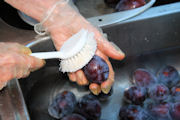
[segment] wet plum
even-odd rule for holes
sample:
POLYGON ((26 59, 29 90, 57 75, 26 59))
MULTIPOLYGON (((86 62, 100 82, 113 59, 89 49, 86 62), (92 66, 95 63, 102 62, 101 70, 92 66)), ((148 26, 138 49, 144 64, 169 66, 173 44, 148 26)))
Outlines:
POLYGON ((175 120, 180 120, 180 102, 176 103, 175 103, 172 108, 171 113, 172 119, 175 120))
POLYGON ((151 114, 155 117, 153 118, 156 118, 156 120, 171 120, 170 112, 171 106, 171 104, 165 103, 163 104, 161 104, 153 105, 151 109, 150 110, 151 114))
POLYGON ((171 94, 175 102, 180 102, 180 86, 175 86, 177 87, 173 87, 171 90, 171 94))
POLYGON ((116 9, 116 11, 121 11, 128 10, 140 7, 146 4, 145 0, 122 0, 117 4, 116 9))
POLYGON ((125 90, 124 94, 125 100, 132 102, 134 104, 139 105, 143 103, 146 98, 147 94, 146 89, 135 86, 133 86, 131 87, 126 90, 125 90))
POLYGON ((78 114, 72 114, 70 115, 69 115, 63 118, 62 120, 85 120, 87 119, 82 116, 78 114))
POLYGON ((86 77, 91 83, 95 83, 100 84, 106 80, 108 79, 109 73, 109 69, 108 65, 103 59, 98 56, 95 55, 90 61, 83 69, 84 72, 86 77))
POLYGON ((152 98, 154 100, 161 102, 167 100, 168 100, 169 96, 169 90, 165 85, 161 84, 155 84, 157 85, 153 85, 148 91, 150 98, 152 98))
POLYGON ((148 113, 139 106, 134 105, 130 105, 128 106, 124 106, 120 108, 119 116, 120 120, 154 120, 148 113))
POLYGON ((87 120, 99 120, 99 119, 101 115, 101 105, 99 101, 95 96, 91 95, 86 95, 82 97, 79 101, 77 105, 77 109, 76 111, 77 113, 82 115, 82 116, 86 117, 87 120))
POLYGON ((139 69, 135 70, 135 71, 133 75, 133 80, 134 78, 135 83, 137 86, 146 87, 156 82, 156 77, 151 73, 149 71, 145 69, 139 69))
POLYGON ((74 110, 77 102, 76 103, 76 98, 74 94, 72 92, 66 91, 61 92, 63 93, 58 94, 49 106, 48 109, 48 111, 50 115, 51 116, 57 119, 59 119, 67 115, 71 114, 74 110))
POLYGON ((158 76, 159 81, 164 84, 170 88, 177 85, 180 81, 180 76, 178 72, 174 67, 170 66, 166 66, 164 67, 159 71, 158 76))

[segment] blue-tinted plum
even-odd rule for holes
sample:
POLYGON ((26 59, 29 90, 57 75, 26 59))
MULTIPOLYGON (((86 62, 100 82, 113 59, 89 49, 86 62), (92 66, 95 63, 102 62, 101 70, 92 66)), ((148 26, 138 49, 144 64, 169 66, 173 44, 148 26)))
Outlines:
POLYGON ((121 11, 128 10, 140 7, 146 4, 145 0, 122 0, 117 4, 116 9, 116 11, 121 11))
POLYGON ((120 120, 154 120, 152 116, 151 116, 144 110, 139 106, 134 105, 130 105, 128 106, 124 106, 120 108, 119 116, 120 120))
POLYGON ((62 120, 85 120, 87 119, 82 116, 78 114, 72 114, 70 115, 69 115, 63 118, 62 120))
POLYGON ((152 108, 149 109, 151 113, 154 117, 155 118, 157 119, 155 120, 171 120, 170 112, 171 106, 171 104, 169 103, 163 103, 165 104, 161 104, 153 105, 152 108))
POLYGON ((99 120, 101 115, 101 105, 99 101, 95 96, 91 95, 86 95, 82 97, 79 101, 77 105, 77 109, 76 111, 77 113, 82 115, 83 116, 88 120, 99 120))
POLYGON ((103 59, 98 56, 95 55, 90 61, 83 69, 84 72, 86 77, 91 83, 95 83, 100 84, 106 80, 108 79, 109 73, 109 69, 108 65, 103 59))
POLYGON ((71 114, 74 110, 77 102, 76 103, 76 98, 74 94, 73 93, 68 91, 65 91, 59 94, 55 97, 50 105, 49 104, 48 111, 50 115, 51 116, 57 119, 59 119, 67 115, 71 114))
POLYGON ((156 82, 156 77, 151 73, 145 69, 139 69, 135 70, 135 71, 133 75, 133 78, 135 82, 136 85, 142 87, 147 87, 151 85, 156 82))
POLYGON ((147 96, 147 94, 146 89, 135 86, 133 86, 131 87, 126 90, 125 90, 124 94, 125 100, 132 102, 134 104, 139 105, 143 103, 147 96))
POLYGON ((159 71, 158 76, 159 81, 164 84, 168 87, 170 88, 176 86, 180 81, 180 76, 178 72, 174 67, 170 66, 165 66, 167 67, 164 67, 159 71))
POLYGON ((176 102, 180 102, 180 86, 176 86, 177 87, 173 87, 171 90, 171 94, 172 96, 174 101, 176 102))
POLYGON ((165 101, 169 99, 169 90, 165 85, 161 84, 157 84, 155 85, 154 85, 150 88, 148 92, 150 97, 151 98, 156 101, 161 102, 165 101))
POLYGON ((176 103, 175 103, 172 108, 171 113, 172 120, 180 120, 180 102, 176 103))

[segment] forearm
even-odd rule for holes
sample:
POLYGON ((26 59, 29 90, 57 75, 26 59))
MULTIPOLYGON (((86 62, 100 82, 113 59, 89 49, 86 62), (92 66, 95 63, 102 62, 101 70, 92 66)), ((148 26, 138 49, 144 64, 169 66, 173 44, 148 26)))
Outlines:
POLYGON ((6 2, 17 9, 23 12, 29 16, 30 16, 39 21, 41 21, 44 17, 44 16, 49 8, 50 8, 58 1, 60 0, 5 0, 5 2, 6 2))

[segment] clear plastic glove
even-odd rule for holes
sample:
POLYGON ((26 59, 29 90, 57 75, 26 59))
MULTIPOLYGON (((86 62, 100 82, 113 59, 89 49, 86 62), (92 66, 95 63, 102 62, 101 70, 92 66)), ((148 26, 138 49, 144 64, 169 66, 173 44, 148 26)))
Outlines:
MULTIPOLYGON (((110 43, 97 28, 93 26, 87 21, 72 7, 69 4, 66 3, 57 5, 54 11, 49 18, 44 24, 51 35, 55 46, 56 46, 57 50, 59 50, 64 42, 65 41, 74 34, 78 32, 79 30, 83 28, 95 33, 95 39, 97 40, 98 48, 96 52, 96 55, 100 56, 101 58, 105 60, 109 67, 109 75, 108 80, 107 80, 100 85, 99 85, 95 83, 91 83, 89 86, 90 90, 95 94, 98 95, 101 91, 106 94, 109 92, 114 82, 114 72, 110 62, 109 63, 108 57, 110 57, 114 59, 121 60, 125 57, 124 53, 116 46, 110 43)), ((88 85, 89 83, 84 74, 82 70, 79 70, 74 73, 69 73, 69 79, 74 82, 77 82, 77 84, 82 85, 88 85)))
MULTIPOLYGON (((122 60, 125 56, 125 55, 118 47, 114 47, 103 35, 97 28, 92 25, 82 16, 81 16, 77 10, 66 2, 66 0, 36 0, 38 1, 30 0, 7 0, 5 1, 9 3, 23 12, 32 17, 40 21, 43 21, 43 24, 47 31, 50 32, 52 38, 55 46, 57 50, 59 50, 64 42, 70 37, 74 34, 78 32, 81 28, 87 29, 95 34, 95 39, 97 40, 98 48, 96 54, 101 57, 106 61, 109 66, 109 75, 108 80, 107 80, 100 85, 94 83, 89 85, 91 91, 96 95, 101 92, 108 93, 112 86, 114 81, 114 72, 110 63, 108 59, 108 57, 110 57, 117 60, 122 60), (56 4, 55 8, 52 13, 48 12, 54 5, 55 4, 56 4), (59 2, 59 4, 55 3, 59 2)), ((77 82, 80 85, 85 85, 89 84, 82 70, 78 70, 77 72, 73 73, 69 73, 69 77, 71 81, 77 82)))
POLYGON ((27 77, 30 73, 31 72, 36 70, 42 67, 45 63, 43 60, 38 59, 34 57, 29 56, 29 55, 31 52, 32 51, 28 48, 24 46, 17 43, 8 43, 0 42, 0 77, 1 75, 0 84, 0 89, 1 89, 5 86, 8 81, 14 78, 22 78, 27 77))

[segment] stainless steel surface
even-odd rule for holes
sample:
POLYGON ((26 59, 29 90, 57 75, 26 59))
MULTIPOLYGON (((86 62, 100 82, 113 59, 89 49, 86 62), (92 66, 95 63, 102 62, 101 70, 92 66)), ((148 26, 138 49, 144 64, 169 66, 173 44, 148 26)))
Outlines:
MULTIPOLYGON (((180 12, 180 2, 176 2, 178 3, 174 3, 166 5, 155 7, 151 8, 144 12, 136 16, 125 20, 125 19, 120 17, 123 17, 121 16, 121 12, 117 13, 115 13, 107 15, 92 17, 88 19, 88 21, 97 26, 102 27, 112 25, 121 24, 134 21, 139 20, 140 20, 156 17, 165 15, 174 13, 179 12, 180 12), (124 22, 123 20, 124 19, 124 22)), ((135 9, 134 9, 135 11, 137 10, 135 9)))
MULTIPOLYGON (((92 17, 91 15, 91 18, 89 20, 92 24, 100 27, 108 25, 110 25, 126 20, 142 13, 146 10, 150 8, 155 2, 157 0, 146 0, 148 1, 147 4, 144 5, 144 6, 137 8, 129 10, 118 12, 113 13, 109 14, 102 14, 97 16, 97 15, 92 17)), ((88 13, 87 10, 81 10, 80 8, 80 12, 82 11, 83 13, 83 11, 87 13, 84 13, 85 17, 88 13)), ((90 7, 85 8, 84 6, 84 9, 88 9, 90 7)), ((90 12, 89 12, 90 14, 92 13, 90 12)), ((94 3, 96 3, 95 1, 94 3)), ((89 6, 91 6, 90 4, 89 6)))
POLYGON ((13 80, 10 81, 12 82, 9 82, 6 88, 5 88, 1 91, 0 92, 0 120, 30 120, 29 117, 29 115, 27 111, 26 106, 24 102, 24 100, 19 84, 17 81, 17 79, 13 79, 13 80))
MULTIPOLYGON (((179 54, 180 51, 178 47, 180 46, 180 3, 168 5, 152 8, 140 15, 128 20, 119 23, 115 25, 103 26, 103 30, 108 34, 109 40, 113 41, 124 50, 128 57, 122 62, 111 60, 113 66, 116 73, 115 80, 116 78, 116 83, 114 87, 114 93, 109 102, 105 103, 104 102, 103 117, 106 120, 117 117, 117 113, 121 104, 122 98, 122 93, 125 87, 130 85, 131 78, 131 74, 134 69, 138 67, 144 67, 149 69, 155 73, 159 68, 165 64, 169 64, 174 66, 180 71, 180 67, 178 62, 180 57, 179 54), (157 52, 163 49, 168 49, 165 51, 157 52), (112 107, 114 109, 107 109, 112 107), (109 113, 115 113, 110 115, 109 113)), ((31 120, 45 120, 49 118, 47 114, 47 105, 49 101, 58 91, 67 86, 73 87, 72 91, 80 92, 81 93, 76 95, 81 95, 85 93, 87 89, 85 88, 77 89, 77 85, 72 83, 68 82, 66 74, 59 73, 58 68, 58 61, 48 61, 46 66, 40 70, 31 74, 27 79, 20 80, 20 82, 24 96, 31 118, 35 118, 31 120)), ((0 119, 5 120, 29 120, 25 105, 22 98, 21 90, 16 82, 18 80, 12 80, 0 95, 0 119)), ((25 44, 31 41, 35 37, 35 33, 32 31, 16 29, 6 24, 0 19, 0 41, 15 41, 20 43, 25 44)), ((33 51, 47 51, 54 50, 53 44, 50 42, 49 37, 45 37, 28 45, 32 47, 33 51)))
MULTIPOLYGON (((67 75, 59 72, 59 66, 58 68, 59 60, 48 60, 46 66, 40 70, 33 73, 26 79, 21 79, 20 82, 24 95, 25 100, 28 107, 29 113, 32 120, 55 120, 49 116, 47 110, 49 104, 56 95, 60 92, 64 90, 68 90, 73 92, 78 98, 83 95, 88 93, 88 87, 81 87, 76 84, 69 81, 67 75)), ((131 85, 133 71, 138 68, 144 68, 149 69, 152 73, 156 74, 159 69, 165 65, 171 65, 176 67, 180 72, 180 61, 179 63, 180 55, 180 46, 179 48, 160 51, 143 55, 128 57, 123 61, 111 61, 115 72, 115 83, 113 89, 114 91, 112 96, 106 102, 102 102, 102 114, 101 119, 106 120, 118 120, 119 107, 123 104, 123 90, 131 85)), ((32 50, 35 52, 50 50, 55 50, 51 40, 47 39, 42 41, 31 46, 32 50)))
POLYGON ((16 28, 11 26, 7 24, 0 18, 0 41, 3 42, 17 42, 25 45, 26 44, 27 44, 33 41, 34 40, 36 35, 34 31, 30 30, 25 30, 16 28))

